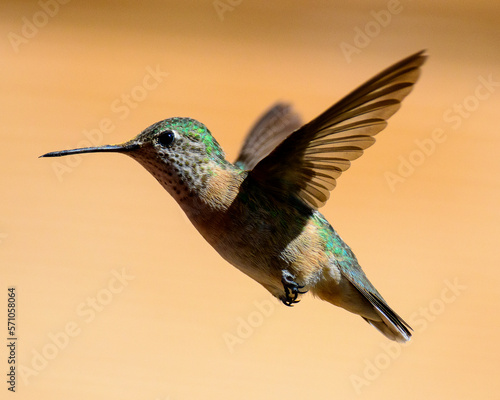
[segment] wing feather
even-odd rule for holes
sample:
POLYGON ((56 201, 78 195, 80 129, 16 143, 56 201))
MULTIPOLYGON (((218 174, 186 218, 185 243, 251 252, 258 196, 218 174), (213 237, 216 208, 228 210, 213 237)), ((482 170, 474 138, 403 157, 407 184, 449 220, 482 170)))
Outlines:
POLYGON ((307 204, 314 208, 319 208, 325 204, 336 185, 336 181, 341 174, 350 167, 350 162, 360 157, 366 149, 375 143, 374 136, 387 126, 387 120, 400 108, 401 102, 411 91, 420 74, 420 69, 426 58, 423 51, 404 59, 383 71, 342 99, 312 121, 291 133, 270 153, 253 166, 251 161, 246 164, 252 166, 250 176, 277 194, 288 195, 293 192, 307 204))
POLYGON ((258 162, 265 157, 292 132, 302 126, 302 122, 300 117, 289 104, 281 103, 277 103, 269 109, 259 118, 250 131, 247 136, 235 164, 241 168, 247 170, 253 169, 258 162))

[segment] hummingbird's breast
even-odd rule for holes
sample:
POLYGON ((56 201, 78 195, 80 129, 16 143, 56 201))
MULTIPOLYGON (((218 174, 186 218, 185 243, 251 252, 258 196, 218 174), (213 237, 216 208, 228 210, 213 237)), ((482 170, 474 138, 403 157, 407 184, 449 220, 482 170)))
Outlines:
POLYGON ((204 237, 219 253, 227 261, 263 285, 276 296, 283 292, 282 271, 286 269, 303 282, 314 280, 317 271, 329 262, 325 251, 324 237, 320 236, 316 212, 298 201, 275 198, 260 187, 247 179, 242 179, 236 184, 231 184, 235 179, 224 178, 214 179, 207 182, 208 193, 204 196, 216 205, 215 210, 205 213, 186 212, 195 226, 204 237), (215 186, 219 190, 209 190, 215 186))

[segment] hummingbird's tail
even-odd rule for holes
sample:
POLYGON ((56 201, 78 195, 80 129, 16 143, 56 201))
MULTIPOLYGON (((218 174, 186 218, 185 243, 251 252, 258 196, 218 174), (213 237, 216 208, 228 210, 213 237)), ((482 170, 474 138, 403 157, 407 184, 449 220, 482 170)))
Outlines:
POLYGON ((381 299, 377 296, 370 293, 363 293, 364 295, 373 307, 377 315, 381 319, 372 319, 363 316, 363 319, 378 330, 388 338, 397 342, 403 343, 411 339, 410 326, 381 299))
POLYGON ((318 282, 311 290, 313 294, 330 303, 343 308, 351 312, 359 315, 366 321, 389 339, 402 343, 411 339, 411 328, 396 312, 391 309, 362 272, 359 268, 358 281, 354 280, 349 274, 343 274, 339 281, 333 281, 327 274, 327 279, 318 282))

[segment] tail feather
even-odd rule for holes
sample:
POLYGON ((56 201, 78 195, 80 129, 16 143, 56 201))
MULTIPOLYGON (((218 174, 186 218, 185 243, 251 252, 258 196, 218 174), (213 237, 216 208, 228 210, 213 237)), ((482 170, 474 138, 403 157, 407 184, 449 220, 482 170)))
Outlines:
POLYGON ((364 296, 370 301, 381 320, 374 320, 363 317, 367 322, 378 330, 388 338, 401 343, 408 341, 412 336, 410 331, 411 327, 379 297, 370 293, 364 292, 364 296))

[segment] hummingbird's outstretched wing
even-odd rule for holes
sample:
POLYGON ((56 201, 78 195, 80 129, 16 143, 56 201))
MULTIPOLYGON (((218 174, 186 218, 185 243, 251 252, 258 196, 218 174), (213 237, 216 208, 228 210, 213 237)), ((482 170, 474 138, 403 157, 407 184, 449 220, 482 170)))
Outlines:
POLYGON ((330 192, 336 185, 336 179, 350 167, 350 161, 360 157, 364 150, 375 142, 374 136, 387 126, 386 120, 398 110, 401 102, 411 91, 420 74, 420 68, 427 56, 421 51, 391 66, 374 77, 335 104, 315 119, 295 131, 254 167, 250 175, 270 191, 285 194, 294 193, 313 208, 318 208, 324 205, 330 196, 330 192))
POLYGON ((295 130, 301 127, 303 123, 299 115, 293 109, 291 105, 283 103, 277 103, 266 111, 256 122, 248 134, 243 145, 235 164, 241 168, 247 170, 253 169, 258 162, 265 157, 280 143, 295 130))

